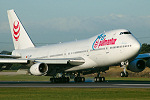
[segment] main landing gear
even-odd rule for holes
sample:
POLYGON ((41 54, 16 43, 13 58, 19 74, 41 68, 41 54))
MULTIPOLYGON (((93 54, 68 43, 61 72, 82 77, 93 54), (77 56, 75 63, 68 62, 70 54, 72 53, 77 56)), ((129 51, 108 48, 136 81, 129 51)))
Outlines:
POLYGON ((51 83, 69 83, 69 77, 60 77, 58 78, 50 78, 51 83))
POLYGON ((123 62, 121 62, 120 67, 124 69, 123 70, 120 74, 121 77, 128 77, 128 72, 126 70, 127 65, 128 67, 129 62, 127 61, 123 62))
MULTIPOLYGON (((60 76, 62 77, 55 78, 57 77, 50 78, 50 82, 53 83, 69 83, 70 79, 69 77, 65 77, 65 75, 60 76)), ((76 83, 81 82, 85 82, 85 77, 81 77, 79 72, 74 79, 75 84, 76 83)), ((97 82, 104 82, 105 81, 105 77, 100 77, 100 72, 98 72, 97 77, 94 78, 94 81, 97 82)))
POLYGON ((100 77, 100 72, 98 72, 97 77, 94 78, 94 81, 97 82, 104 82, 105 81, 105 77, 100 77))
POLYGON ((85 77, 80 77, 80 73, 79 72, 75 78, 74 77, 74 82, 77 82, 75 83, 80 82, 85 82, 85 77))
POLYGON ((65 75, 62 75, 62 77, 54 78, 56 77, 50 78, 50 82, 53 83, 69 83, 69 79, 70 81, 69 77, 65 77, 65 75))
MULTIPOLYGON (((50 82, 53 83, 69 83, 70 80, 69 77, 65 77, 65 75, 62 75, 62 77, 56 78, 55 77, 51 78, 50 77, 50 82)), ((85 82, 85 77, 80 77, 80 73, 78 73, 76 77, 75 76, 74 81, 75 83, 80 82, 85 82)))

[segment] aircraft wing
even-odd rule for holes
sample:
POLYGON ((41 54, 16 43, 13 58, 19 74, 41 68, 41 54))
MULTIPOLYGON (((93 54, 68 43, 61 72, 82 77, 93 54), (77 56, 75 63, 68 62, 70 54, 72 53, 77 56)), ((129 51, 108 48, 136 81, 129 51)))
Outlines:
POLYGON ((21 63, 19 64, 25 63, 25 64, 29 61, 25 59, 18 59, 6 58, 0 58, 0 63, 6 63, 10 64, 15 63, 21 63))
POLYGON ((83 58, 79 57, 77 58, 61 58, 47 59, 30 59, 31 61, 36 62, 40 62, 48 64, 67 64, 74 65, 75 66, 80 65, 86 62, 85 61, 83 58))
POLYGON ((150 58, 150 53, 146 53, 144 54, 140 54, 135 58, 138 59, 145 59, 146 60, 150 58))
POLYGON ((24 64, 22 63, 27 64, 29 60, 30 61, 31 61, 35 63, 39 62, 49 64, 69 64, 75 66, 80 65, 84 63, 85 63, 84 59, 79 57, 80 58, 62 58, 48 59, 17 59, 13 58, 9 57, 11 58, 0 58, 0 63, 19 63, 24 64))
POLYGON ((8 55, 4 54, 0 54, 0 58, 21 58, 21 56, 8 55))

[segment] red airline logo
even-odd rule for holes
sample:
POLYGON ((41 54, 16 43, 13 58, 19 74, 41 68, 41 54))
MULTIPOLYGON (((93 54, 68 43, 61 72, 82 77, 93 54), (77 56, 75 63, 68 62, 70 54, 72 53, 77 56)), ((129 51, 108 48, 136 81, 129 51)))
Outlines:
POLYGON ((17 21, 14 21, 13 26, 13 33, 14 31, 13 37, 14 37, 16 41, 18 41, 20 34, 20 28, 19 21, 15 20, 17 21))
POLYGON ((105 33, 103 33, 99 35, 94 42, 92 46, 93 50, 94 50, 101 47, 101 46, 110 45, 114 45, 116 43, 117 39, 112 39, 114 38, 110 39, 106 39, 106 37, 105 33))

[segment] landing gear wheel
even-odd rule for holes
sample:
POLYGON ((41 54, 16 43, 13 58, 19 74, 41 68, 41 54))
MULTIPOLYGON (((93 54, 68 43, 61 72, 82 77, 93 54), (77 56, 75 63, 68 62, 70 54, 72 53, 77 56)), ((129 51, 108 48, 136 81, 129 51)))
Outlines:
POLYGON ((124 73, 123 70, 120 74, 121 77, 128 77, 128 72, 124 73))
POLYGON ((65 82, 69 83, 70 80, 68 76, 67 78, 67 81, 65 82))
POLYGON ((54 78, 50 78, 50 82, 53 83, 55 83, 54 78))
POLYGON ((101 77, 102 82, 106 81, 105 80, 105 77, 101 77))
POLYGON ((58 78, 50 78, 50 82, 53 83, 69 83, 69 77, 62 77, 58 78))
POLYGON ((94 80, 96 82, 104 82, 105 81, 105 77, 95 77, 94 80))
POLYGON ((95 77, 94 80, 94 82, 97 82, 97 77, 95 77))
POLYGON ((123 72, 121 72, 120 75, 121 77, 125 77, 125 73, 123 72))
POLYGON ((128 64, 129 66, 129 61, 127 60, 125 61, 120 63, 120 67, 124 69, 123 70, 120 74, 121 77, 128 77, 128 72, 126 71, 127 69, 128 64))
POLYGON ((125 77, 128 77, 128 72, 126 72, 125 77))
POLYGON ((85 78, 83 77, 76 77, 74 78, 74 82, 77 82, 75 83, 80 82, 85 82, 85 78))
POLYGON ((82 77, 82 82, 85 82, 85 77, 82 77))

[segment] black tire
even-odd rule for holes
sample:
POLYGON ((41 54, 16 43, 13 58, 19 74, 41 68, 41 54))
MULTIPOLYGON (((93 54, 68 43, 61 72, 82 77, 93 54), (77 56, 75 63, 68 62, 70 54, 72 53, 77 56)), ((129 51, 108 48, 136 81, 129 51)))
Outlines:
POLYGON ((96 82, 104 82, 105 81, 105 77, 95 77, 94 80, 96 82))
POLYGON ((58 78, 54 78, 54 83, 60 83, 60 79, 58 78))
POLYGON ((121 77, 125 77, 125 73, 123 72, 121 72, 120 75, 121 77))
POLYGON ((82 82, 82 77, 78 77, 78 82, 82 82))
POLYGON ((50 78, 51 83, 56 83, 56 78, 50 78))
POLYGON ((70 80, 69 77, 66 77, 66 81, 68 84, 70 80))
POLYGON ((105 77, 100 78, 102 79, 102 82, 105 82, 105 77))
POLYGON ((102 82, 102 77, 98 77, 99 79, 98 83, 99 82, 102 82))
POLYGON ((95 76, 94 81, 97 82, 97 77, 96 78, 95 76))
POLYGON ((77 83, 77 77, 75 77, 74 80, 75 83, 77 83))
POLYGON ((54 78, 50 78, 50 82, 53 83, 54 83, 54 78))
POLYGON ((85 77, 82 77, 82 82, 85 82, 85 77))
POLYGON ((66 77, 62 77, 60 81, 62 83, 66 83, 66 77))
POLYGON ((125 77, 128 77, 129 73, 128 75, 128 72, 126 72, 125 77))
POLYGON ((100 82, 101 78, 99 77, 97 77, 97 82, 100 82))

